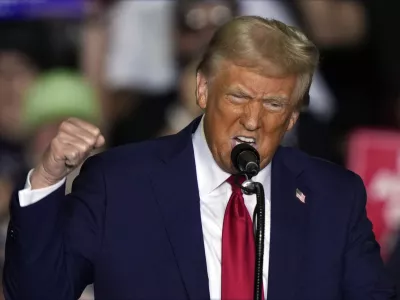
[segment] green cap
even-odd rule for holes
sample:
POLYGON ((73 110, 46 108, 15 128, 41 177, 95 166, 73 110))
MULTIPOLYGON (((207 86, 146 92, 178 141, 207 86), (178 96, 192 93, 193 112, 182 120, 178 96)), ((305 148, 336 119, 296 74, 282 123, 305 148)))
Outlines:
POLYGON ((99 102, 92 87, 88 84, 82 76, 77 73, 66 70, 59 69, 42 74, 27 92, 24 101, 22 120, 25 127, 28 131, 33 131, 44 124, 62 120, 69 117, 75 117, 83 119, 94 124, 99 124, 101 116, 101 111, 99 102))

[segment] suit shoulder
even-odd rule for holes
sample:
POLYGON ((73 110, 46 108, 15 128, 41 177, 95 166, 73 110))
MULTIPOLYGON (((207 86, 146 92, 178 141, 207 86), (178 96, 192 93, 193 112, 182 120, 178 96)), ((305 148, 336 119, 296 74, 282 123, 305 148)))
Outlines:
POLYGON ((293 148, 285 148, 286 155, 290 158, 291 163, 296 164, 305 172, 310 176, 316 178, 320 181, 327 182, 334 182, 343 186, 363 186, 363 182, 360 176, 354 172, 344 167, 330 161, 317 157, 312 156, 300 150, 293 148))
POLYGON ((110 168, 108 167, 114 168, 112 167, 122 168, 134 164, 137 168, 144 164, 148 165, 153 164, 160 160, 160 153, 168 148, 174 140, 174 136, 167 136, 164 137, 148 140, 141 142, 134 143, 118 146, 107 150, 96 155, 103 163, 105 167, 110 168))

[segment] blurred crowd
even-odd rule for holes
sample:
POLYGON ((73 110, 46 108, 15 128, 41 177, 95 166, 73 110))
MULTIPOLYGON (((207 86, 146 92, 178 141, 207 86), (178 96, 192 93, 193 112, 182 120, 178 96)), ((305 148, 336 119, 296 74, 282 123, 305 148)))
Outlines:
MULTIPOLYGON (((302 113, 297 127, 285 137, 284 144, 300 148, 313 155, 344 165, 347 161, 348 137, 356 128, 376 128, 398 131, 400 127, 400 42, 396 32, 400 26, 400 1, 347 0, 253 0, 133 0, 129 1, 107 0, 87 0, 61 1, 43 0, 40 8, 35 8, 34 1, 0 1, 0 221, 1 225, 0 248, 4 247, 10 196, 15 185, 25 181, 27 173, 36 163, 56 132, 60 121, 68 117, 79 117, 100 126, 106 138, 108 148, 178 132, 201 113, 195 100, 196 69, 197 63, 215 28, 237 15, 255 15, 278 19, 289 24, 299 26, 308 34, 321 50, 321 61, 310 90, 309 105, 302 113), (25 9, 17 9, 17 5, 27 5, 25 9)), ((396 251, 392 252, 388 261, 400 267, 400 260, 395 257, 396 251)), ((81 299, 93 299, 89 288, 81 299)), ((67 192, 73 179, 73 175, 68 181, 67 192)), ((393 271, 393 275, 400 278, 400 274, 393 271)))

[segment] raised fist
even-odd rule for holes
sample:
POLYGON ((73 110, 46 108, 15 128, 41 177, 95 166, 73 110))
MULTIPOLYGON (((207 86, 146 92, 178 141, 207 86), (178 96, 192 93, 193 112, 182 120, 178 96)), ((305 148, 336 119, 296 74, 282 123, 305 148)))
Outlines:
POLYGON ((43 156, 42 160, 34 170, 30 178, 32 189, 44 188, 52 185, 60 181, 80 165, 90 155, 92 151, 103 146, 105 142, 105 140, 99 129, 93 125, 77 118, 69 118, 61 123, 57 134, 51 142, 43 156))

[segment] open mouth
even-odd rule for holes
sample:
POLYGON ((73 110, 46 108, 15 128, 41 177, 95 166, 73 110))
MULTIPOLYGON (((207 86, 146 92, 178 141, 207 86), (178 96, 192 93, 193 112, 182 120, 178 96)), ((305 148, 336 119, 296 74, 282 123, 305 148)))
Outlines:
POLYGON ((246 143, 254 147, 256 147, 256 140, 255 138, 240 136, 238 136, 233 138, 234 143, 233 146, 235 146, 239 144, 246 143))

